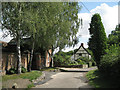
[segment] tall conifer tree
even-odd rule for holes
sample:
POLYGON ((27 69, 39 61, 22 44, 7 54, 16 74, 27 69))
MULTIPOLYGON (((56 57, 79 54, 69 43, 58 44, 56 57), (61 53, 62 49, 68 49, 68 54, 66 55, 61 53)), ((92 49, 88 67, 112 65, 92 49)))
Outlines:
POLYGON ((94 58, 96 62, 98 68, 99 70, 99 66, 101 58, 105 53, 105 49, 107 48, 107 39, 104 27, 102 22, 101 19, 100 15, 97 13, 95 14, 94 14, 91 20, 89 31, 90 33, 89 43, 88 41, 89 48, 93 53, 94 58))

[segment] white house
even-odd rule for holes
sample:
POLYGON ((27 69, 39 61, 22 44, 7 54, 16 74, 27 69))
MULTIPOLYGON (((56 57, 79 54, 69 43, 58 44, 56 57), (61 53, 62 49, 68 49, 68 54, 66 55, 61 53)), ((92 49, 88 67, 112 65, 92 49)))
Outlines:
POLYGON ((82 42, 81 45, 77 50, 75 53, 75 54, 72 55, 71 60, 73 61, 79 59, 81 57, 85 57, 89 59, 91 58, 91 56, 87 49, 84 48, 84 44, 82 42))

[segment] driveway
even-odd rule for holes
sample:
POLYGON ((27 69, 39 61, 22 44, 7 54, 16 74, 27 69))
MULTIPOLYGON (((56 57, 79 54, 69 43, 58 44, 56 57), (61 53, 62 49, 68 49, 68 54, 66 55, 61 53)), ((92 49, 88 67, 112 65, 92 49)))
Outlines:
POLYGON ((90 70, 97 69, 95 68, 84 69, 74 68, 60 68, 63 69, 66 71, 67 69, 67 72, 59 72, 51 76, 52 79, 51 79, 45 83, 44 84, 36 85, 37 86, 33 88, 92 88, 88 83, 88 81, 85 76, 86 72, 88 72, 90 70))

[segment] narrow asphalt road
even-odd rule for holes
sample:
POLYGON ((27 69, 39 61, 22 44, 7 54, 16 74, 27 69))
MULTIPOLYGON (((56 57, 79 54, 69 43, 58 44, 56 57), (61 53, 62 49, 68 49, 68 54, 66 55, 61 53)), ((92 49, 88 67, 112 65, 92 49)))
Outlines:
POLYGON ((37 86, 33 88, 92 88, 88 83, 88 81, 85 76, 86 72, 90 70, 97 69, 95 68, 84 69, 74 68, 60 68, 68 71, 66 72, 60 72, 55 74, 51 76, 52 79, 43 84, 39 85, 35 85, 37 86))

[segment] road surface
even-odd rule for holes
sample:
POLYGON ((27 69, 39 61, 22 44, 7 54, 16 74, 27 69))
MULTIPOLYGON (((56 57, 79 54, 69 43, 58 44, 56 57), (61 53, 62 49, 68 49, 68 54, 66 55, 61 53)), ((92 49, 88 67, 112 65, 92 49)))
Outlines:
POLYGON ((52 79, 43 84, 39 85, 35 85, 37 86, 33 88, 92 88, 88 83, 88 81, 85 76, 86 72, 90 70, 97 69, 95 68, 84 69, 72 68, 61 68, 68 71, 66 72, 60 72, 55 74, 51 76, 52 79))

